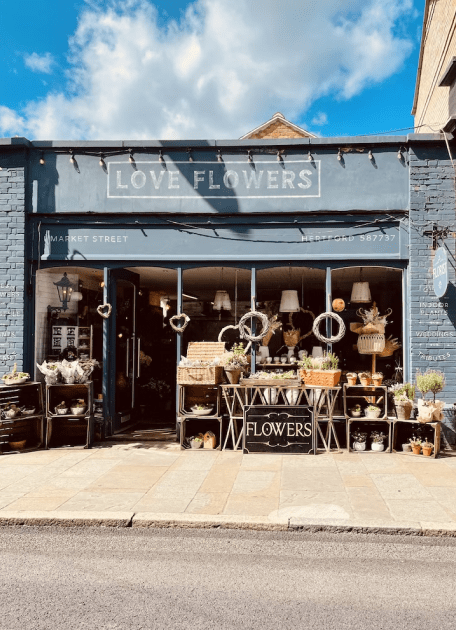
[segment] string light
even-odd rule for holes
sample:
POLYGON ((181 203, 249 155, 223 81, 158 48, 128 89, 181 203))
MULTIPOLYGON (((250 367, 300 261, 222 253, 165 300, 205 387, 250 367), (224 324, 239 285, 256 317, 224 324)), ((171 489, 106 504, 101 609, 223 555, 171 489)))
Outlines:
POLYGON ((308 161, 311 162, 313 161, 313 157, 310 151, 308 153, 308 161))
POLYGON ((192 151, 189 147, 187 150, 188 156, 188 160, 189 162, 193 162, 194 160, 193 161, 192 151))
POLYGON ((40 157, 39 162, 42 165, 46 164, 45 163, 44 152, 42 152, 40 157))
POLYGON ((99 164, 102 168, 106 168, 106 164, 105 163, 103 154, 100 154, 99 164))
POLYGON ((343 157, 341 151, 341 150, 339 147, 337 157, 338 161, 342 161, 343 157))
POLYGON ((219 162, 223 162, 223 158, 220 150, 218 150, 217 153, 217 161, 219 162))

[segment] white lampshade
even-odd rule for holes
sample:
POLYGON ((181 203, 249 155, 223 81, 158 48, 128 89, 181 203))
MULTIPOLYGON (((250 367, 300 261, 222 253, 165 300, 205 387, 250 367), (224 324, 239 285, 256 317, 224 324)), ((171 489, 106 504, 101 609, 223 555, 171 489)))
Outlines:
POLYGON ((214 298, 213 307, 214 310, 224 310, 231 311, 231 303, 229 295, 227 291, 222 290, 218 290, 214 298))
POLYGON ((71 295, 71 301, 81 301, 83 298, 83 296, 81 292, 79 291, 73 291, 71 295))
POLYGON ((312 349, 312 357, 315 358, 323 357, 323 348, 320 346, 314 346, 312 349))
POLYGON ((369 303, 372 301, 371 294, 368 282, 355 282, 352 287, 351 300, 352 303, 369 303))
POLYGON ((282 292, 281 297, 281 301, 279 309, 280 312, 300 312, 300 307, 298 298, 298 294, 296 290, 286 290, 282 292))

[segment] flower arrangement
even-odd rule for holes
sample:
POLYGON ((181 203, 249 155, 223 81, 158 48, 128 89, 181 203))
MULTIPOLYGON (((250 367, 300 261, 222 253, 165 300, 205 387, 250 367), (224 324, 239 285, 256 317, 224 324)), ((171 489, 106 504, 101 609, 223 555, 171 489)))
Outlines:
POLYGON ((337 370, 339 363, 339 358, 335 354, 331 353, 327 353, 322 357, 315 357, 309 356, 307 357, 303 357, 302 361, 298 362, 299 366, 307 370, 321 370, 325 371, 330 370, 337 370))
POLYGON ((404 383, 402 384, 397 384, 392 386, 390 391, 392 391, 394 398, 395 402, 412 402, 415 396, 415 387, 410 383, 404 383))
POLYGON ((243 371, 247 368, 248 364, 248 360, 245 351, 243 343, 242 342, 238 344, 235 343, 231 349, 231 351, 222 356, 222 364, 226 370, 237 370, 239 369, 243 371))
POLYGON ((421 439, 414 437, 413 437, 409 439, 410 445, 411 443, 412 448, 414 447, 416 448, 421 447, 422 442, 421 439))
POLYGON ((355 442, 360 443, 365 443, 367 439, 367 432, 362 432, 358 430, 355 430, 352 434, 352 436, 355 442))
POLYGON ((372 431, 370 435, 370 439, 375 443, 383 444, 384 439, 385 441, 386 435, 382 432, 376 431, 372 431))
POLYGON ((19 382, 24 382, 30 378, 30 374, 23 372, 17 372, 17 363, 14 363, 14 366, 11 372, 3 375, 2 379, 6 385, 13 385, 19 382))
POLYGON ((248 378, 256 380, 291 380, 289 379, 296 380, 296 372, 292 370, 286 372, 281 374, 273 373, 262 371, 256 372, 255 374, 251 374, 248 378))
POLYGON ((420 443, 423 449, 426 448, 434 448, 434 444, 426 439, 420 443))

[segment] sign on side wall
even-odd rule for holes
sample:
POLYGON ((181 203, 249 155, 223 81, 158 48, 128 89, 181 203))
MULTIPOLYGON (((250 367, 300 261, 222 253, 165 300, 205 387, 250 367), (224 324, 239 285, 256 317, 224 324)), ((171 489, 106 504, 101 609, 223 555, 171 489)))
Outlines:
POLYGON ((308 454, 314 450, 314 426, 312 414, 309 408, 304 406, 272 405, 253 405, 245 408, 244 415, 244 442, 243 453, 263 452, 308 454))
POLYGON ((439 298, 445 295, 448 285, 448 260, 446 251, 444 247, 441 247, 436 250, 433 263, 433 284, 435 295, 439 298))

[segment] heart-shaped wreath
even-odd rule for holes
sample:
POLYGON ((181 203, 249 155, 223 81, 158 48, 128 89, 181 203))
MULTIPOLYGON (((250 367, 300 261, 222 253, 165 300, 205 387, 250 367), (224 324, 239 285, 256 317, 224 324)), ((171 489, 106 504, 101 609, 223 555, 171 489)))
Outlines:
MULTIPOLYGON (((218 336, 218 342, 222 342, 222 337, 225 331, 229 330, 230 329, 238 330, 240 333, 239 329, 239 325, 228 325, 221 330, 218 336)), ((253 343, 250 340, 249 342, 244 350, 244 354, 248 354, 247 353, 253 343)), ((248 329, 249 331, 250 333, 250 329, 248 329)))
MULTIPOLYGON (((313 334, 313 323, 315 319, 315 316, 313 312, 309 310, 306 310, 301 307, 299 312, 301 312, 305 314, 309 314, 312 318, 312 327, 309 332, 299 337, 297 343, 313 334)), ((293 315, 296 313, 290 312, 289 315, 289 325, 293 328, 291 329, 295 329, 294 325, 293 324, 293 315)))
POLYGON ((187 326, 190 321, 190 317, 184 313, 180 313, 173 316, 169 319, 169 323, 172 329, 177 332, 181 334, 183 333, 187 326), (181 326, 174 325, 175 321, 177 323, 181 321, 183 322, 181 326))
POLYGON ((112 308, 111 304, 107 303, 105 303, 98 306, 97 307, 97 311, 100 316, 105 319, 109 318, 112 312, 112 308))

